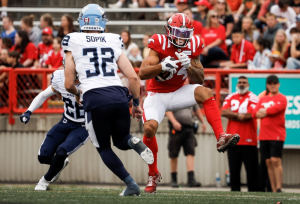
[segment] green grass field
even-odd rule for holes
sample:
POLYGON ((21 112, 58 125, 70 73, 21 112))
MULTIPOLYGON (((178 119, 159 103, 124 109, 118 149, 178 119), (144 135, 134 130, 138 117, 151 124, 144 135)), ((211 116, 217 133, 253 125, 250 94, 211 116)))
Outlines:
POLYGON ((190 203, 213 204, 257 204, 276 204, 280 201, 283 204, 293 204, 300 203, 300 194, 290 193, 257 193, 235 192, 221 192, 193 191, 171 190, 160 190, 155 194, 150 194, 152 195, 142 193, 140 197, 122 197, 118 196, 122 189, 123 188, 106 189, 102 189, 87 187, 84 188, 80 187, 66 187, 52 186, 50 191, 44 192, 39 192, 33 191, 35 185, 23 187, 14 185, 14 187, 0 186, 0 203, 73 203, 80 203, 84 204, 95 203, 128 203, 132 204, 139 203, 149 203, 153 204, 158 203, 182 203, 186 204, 190 203))

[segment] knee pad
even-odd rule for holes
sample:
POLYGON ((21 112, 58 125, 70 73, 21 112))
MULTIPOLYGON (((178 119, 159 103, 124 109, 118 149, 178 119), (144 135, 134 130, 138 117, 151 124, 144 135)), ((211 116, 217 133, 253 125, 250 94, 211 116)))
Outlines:
POLYGON ((56 155, 55 156, 63 158, 67 158, 68 157, 67 152, 63 149, 62 148, 58 148, 56 152, 56 155))
POLYGON ((49 164, 50 165, 52 160, 52 156, 46 156, 38 155, 38 161, 42 164, 49 164))

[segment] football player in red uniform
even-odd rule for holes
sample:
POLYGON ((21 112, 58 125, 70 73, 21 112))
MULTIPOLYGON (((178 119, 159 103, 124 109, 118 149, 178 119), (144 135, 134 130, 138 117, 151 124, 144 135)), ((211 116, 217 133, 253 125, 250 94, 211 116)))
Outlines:
POLYGON ((140 69, 139 75, 142 80, 150 79, 147 89, 148 93, 143 105, 144 111, 143 117, 144 127, 144 135, 143 142, 152 150, 154 157, 154 163, 149 166, 149 179, 145 191, 147 193, 152 193, 156 192, 157 183, 162 178, 157 168, 157 156, 158 148, 155 136, 158 126, 164 117, 166 111, 186 108, 196 104, 202 104, 205 110, 207 119, 213 129, 217 139, 217 151, 224 152, 231 146, 235 146, 239 139, 239 134, 226 134, 223 130, 218 107, 214 98, 212 90, 201 85, 204 81, 204 71, 200 61, 200 55, 204 47, 204 45, 199 36, 193 36, 193 27, 190 19, 184 14, 180 13, 176 13, 168 20, 166 30, 166 35, 155 34, 149 39, 148 46, 151 50, 143 62, 140 69), (188 77, 197 84, 191 84, 183 86, 186 77, 188 77))

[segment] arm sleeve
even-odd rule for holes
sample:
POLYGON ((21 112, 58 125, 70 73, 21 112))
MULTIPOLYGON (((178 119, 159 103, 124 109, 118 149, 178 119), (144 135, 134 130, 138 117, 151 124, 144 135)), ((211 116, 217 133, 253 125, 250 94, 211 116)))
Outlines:
POLYGON ((73 50, 72 45, 71 34, 69 34, 65 36, 62 41, 61 44, 64 52, 70 51, 72 52, 73 50))
POLYGON ((246 62, 249 60, 253 60, 254 56, 256 52, 256 51, 253 45, 251 44, 253 43, 251 43, 247 52, 246 57, 246 62))
POLYGON ((122 53, 123 47, 124 49, 124 44, 122 39, 120 35, 116 34, 115 33, 113 40, 112 45, 114 52, 114 57, 117 62, 119 58, 122 53))
POLYGON ((257 96, 255 94, 251 93, 249 99, 249 105, 247 110, 247 114, 248 113, 252 114, 254 110, 255 109, 257 104, 259 100, 257 96))
POLYGON ((279 102, 281 103, 278 103, 268 108, 267 108, 266 112, 268 116, 270 115, 274 115, 286 109, 287 103, 287 99, 283 96, 280 100, 279 102))
POLYGON ((196 52, 194 53, 193 54, 194 59, 196 57, 197 57, 203 52, 204 44, 203 40, 198 36, 193 36, 195 40, 196 52))
POLYGON ((229 96, 231 95, 228 96, 226 97, 224 101, 222 106, 222 110, 223 110, 227 109, 231 107, 230 102, 231 101, 229 96))
POLYGON ((160 48, 162 47, 161 42, 162 44, 163 39, 162 35, 157 34, 153 34, 155 35, 151 36, 151 38, 149 38, 148 43, 148 47, 153 50, 157 52, 160 52, 160 48))
POLYGON ((28 109, 29 111, 33 112, 42 105, 47 98, 53 95, 55 95, 55 91, 54 93, 51 87, 53 86, 50 85, 49 87, 37 95, 32 102, 28 109))

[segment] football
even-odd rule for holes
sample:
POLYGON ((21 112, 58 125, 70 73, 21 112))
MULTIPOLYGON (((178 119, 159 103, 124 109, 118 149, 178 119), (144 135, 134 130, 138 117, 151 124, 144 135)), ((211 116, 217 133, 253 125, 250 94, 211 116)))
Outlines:
MULTIPOLYGON (((166 81, 168 77, 169 77, 171 73, 169 72, 162 72, 155 77, 156 81, 161 82, 162 81, 166 81)), ((175 61, 176 61, 176 59, 172 57, 171 56, 170 60, 175 61)), ((163 62, 165 59, 162 60, 162 61, 163 62)))

